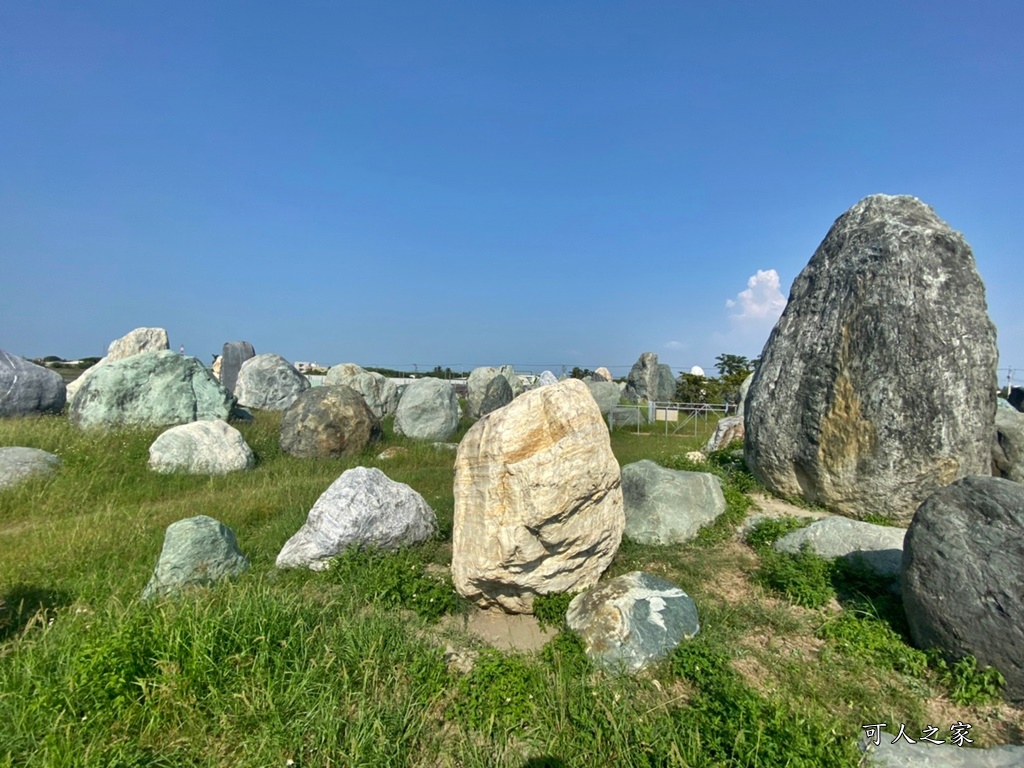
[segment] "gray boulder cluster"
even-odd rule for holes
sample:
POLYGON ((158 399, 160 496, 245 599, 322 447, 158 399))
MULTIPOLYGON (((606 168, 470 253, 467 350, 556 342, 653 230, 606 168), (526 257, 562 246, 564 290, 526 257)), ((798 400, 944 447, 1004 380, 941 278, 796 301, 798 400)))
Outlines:
POLYGON ((876 195, 861 201, 838 219, 792 287, 788 305, 771 334, 743 401, 745 459, 752 472, 775 494, 799 496, 845 516, 821 520, 776 542, 777 549, 796 552, 804 544, 825 557, 856 558, 886 576, 897 575, 914 644, 939 649, 954 660, 971 654, 983 665, 994 665, 1006 678, 1006 696, 1015 702, 1024 700, 1024 550, 1024 416, 996 400, 996 340, 971 248, 933 210, 915 198, 876 195), (858 521, 868 517, 882 516, 903 528, 881 527, 858 521))

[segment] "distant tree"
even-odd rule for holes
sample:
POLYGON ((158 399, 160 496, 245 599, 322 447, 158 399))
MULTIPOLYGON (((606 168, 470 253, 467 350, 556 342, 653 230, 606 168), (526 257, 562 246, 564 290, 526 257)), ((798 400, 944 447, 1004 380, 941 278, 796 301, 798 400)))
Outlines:
POLYGON ((753 371, 759 363, 759 359, 751 360, 742 355, 722 354, 716 357, 716 368, 718 369, 721 394, 721 399, 733 404, 738 403, 739 391, 743 382, 753 371))
POLYGON ((680 402, 693 403, 713 403, 721 401, 721 385, 720 380, 686 372, 682 372, 677 381, 676 401, 680 402))
POLYGON ((582 379, 589 376, 593 377, 593 372, 589 369, 582 369, 578 367, 574 367, 571 372, 570 377, 577 379, 582 379))

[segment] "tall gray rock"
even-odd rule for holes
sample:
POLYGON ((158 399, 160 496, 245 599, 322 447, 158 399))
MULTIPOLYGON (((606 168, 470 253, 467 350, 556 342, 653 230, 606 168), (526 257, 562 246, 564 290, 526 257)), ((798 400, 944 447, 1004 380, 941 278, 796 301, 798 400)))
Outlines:
POLYGON ((65 405, 66 388, 62 377, 56 372, 33 363, 23 358, 0 350, 0 417, 19 416, 42 413, 60 413, 65 405))
POLYGON ((223 345, 220 366, 220 372, 219 379, 227 391, 234 394, 239 371, 245 361, 255 356, 255 352, 252 343, 245 341, 237 341, 233 342, 227 342, 223 345))
POLYGON ((483 416, 506 405, 512 401, 513 397, 513 391, 506 377, 502 376, 497 376, 489 382, 483 399, 480 406, 480 415, 483 416))
POLYGON ((281 356, 273 353, 267 353, 254 356, 242 364, 236 381, 235 390, 239 405, 258 409, 283 411, 289 407, 300 393, 311 387, 309 381, 281 356))
POLYGON ((1002 477, 1015 482, 1024 483, 1024 413, 1019 412, 1007 404, 1007 407, 997 408, 995 416, 995 439, 992 446, 993 476, 1002 477))
POLYGON ((525 392, 525 388, 515 371, 514 366, 510 365, 503 365, 499 370, 503 377, 505 377, 509 384, 512 392, 513 398, 517 397, 525 392))
POLYGON ((475 368, 470 374, 467 381, 467 397, 470 418, 478 419, 481 415, 481 406, 489 384, 495 377, 501 375, 500 369, 488 366, 475 368))
POLYGON ((638 402, 642 400, 649 400, 656 397, 658 382, 658 357, 656 353, 646 352, 641 354, 637 361, 632 367, 627 377, 627 384, 624 395, 631 402, 638 402))
POLYGON ((926 205, 914 197, 875 195, 862 200, 838 219, 792 287, 788 304, 767 342, 745 403, 746 460, 755 475, 774 493, 799 496, 855 519, 878 513, 905 524, 931 492, 966 475, 990 474, 996 386, 996 330, 988 317, 984 289, 969 245, 926 205))
POLYGON ((235 400, 194 357, 185 357, 169 350, 137 354, 99 367, 80 389, 68 412, 69 419, 80 428, 111 428, 141 426, 169 426, 207 419, 227 419, 235 400))
POLYGON ((1005 695, 1013 701, 1024 701, 1024 566, 1024 485, 993 477, 967 477, 934 493, 918 509, 905 536, 902 561, 902 588, 904 607, 912 638, 920 648, 937 647, 956 659, 971 654, 982 664, 995 666, 1006 678, 1005 695))
POLYGON ((396 413, 394 428, 397 433, 416 439, 429 440, 439 442, 447 441, 458 429, 460 417, 458 400, 453 388, 448 382, 435 378, 423 378, 411 382, 402 394, 396 413))

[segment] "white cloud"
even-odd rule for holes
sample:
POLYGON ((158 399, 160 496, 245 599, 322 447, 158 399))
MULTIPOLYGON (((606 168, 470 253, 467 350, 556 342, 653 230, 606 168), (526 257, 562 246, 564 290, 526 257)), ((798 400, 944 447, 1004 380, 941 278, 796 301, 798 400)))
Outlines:
POLYGON ((747 289, 737 294, 736 298, 727 300, 726 307, 731 310, 729 318, 737 324, 750 325, 773 325, 782 313, 788 302, 780 290, 780 281, 778 273, 773 269, 759 271, 747 280, 747 289))
POLYGON ((682 350, 687 348, 689 346, 685 343, 680 341, 673 340, 664 344, 665 349, 678 350, 682 350))

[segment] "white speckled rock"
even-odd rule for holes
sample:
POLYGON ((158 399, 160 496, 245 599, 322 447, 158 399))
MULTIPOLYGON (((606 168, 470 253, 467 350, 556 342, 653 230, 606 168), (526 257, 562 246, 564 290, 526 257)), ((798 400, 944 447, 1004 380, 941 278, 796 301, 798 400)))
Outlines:
POLYGON ((190 474, 220 475, 235 471, 251 469, 255 464, 254 454, 239 431, 220 419, 194 422, 174 427, 160 434, 149 448, 149 468, 160 473, 183 472, 190 474))
POLYGON ((529 391, 475 423, 459 445, 455 468, 455 505, 452 570, 455 587, 463 595, 481 607, 499 607, 509 613, 530 613, 535 595, 584 589, 595 584, 617 551, 625 524, 618 464, 612 452, 608 433, 596 404, 581 381, 571 380, 529 391))
POLYGON ((305 567, 318 571, 328 569, 330 560, 352 544, 388 549, 394 549, 423 541, 434 535, 437 530, 436 515, 421 495, 407 485, 393 481, 377 468, 358 467, 346 471, 321 495, 309 512, 306 523, 285 544, 275 562, 278 568, 305 567))
POLYGON ((539 375, 536 387, 553 385, 558 383, 558 379, 551 371, 545 370, 539 375))
POLYGON ((566 614, 568 626, 582 637, 588 657, 605 668, 636 672, 653 662, 666 656, 684 639, 693 637, 700 629, 696 607, 691 598, 682 590, 663 580, 646 573, 637 571, 607 581, 573 599, 566 614))
POLYGON ((174 522, 166 529, 164 543, 156 568, 142 595, 143 599, 173 593, 186 587, 204 585, 239 575, 250 569, 249 561, 240 550, 234 532, 229 528, 211 517, 202 515, 174 522))
POLYGON ((292 405, 299 393, 311 387, 309 381, 281 356, 273 353, 268 353, 255 356, 244 361, 240 367, 235 386, 235 393, 239 405, 258 409, 283 411, 292 405))

